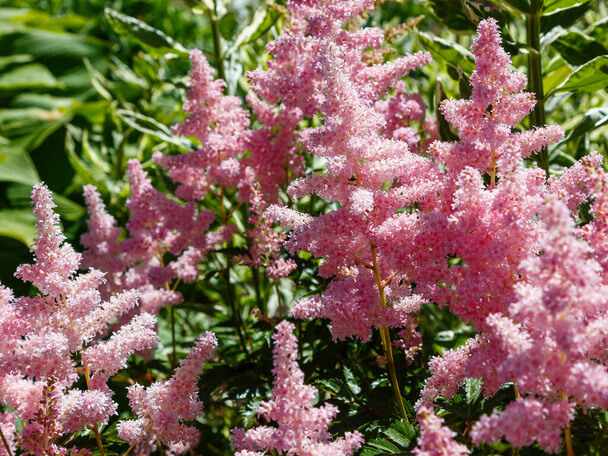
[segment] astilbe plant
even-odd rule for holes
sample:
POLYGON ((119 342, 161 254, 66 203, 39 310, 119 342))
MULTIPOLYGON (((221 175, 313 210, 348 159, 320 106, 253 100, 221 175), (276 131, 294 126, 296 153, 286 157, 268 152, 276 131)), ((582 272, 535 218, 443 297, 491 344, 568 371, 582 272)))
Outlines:
POLYGON ((348 432, 342 437, 332 440, 328 428, 339 411, 334 405, 327 403, 320 407, 313 406, 317 392, 314 387, 304 384, 304 375, 297 364, 298 344, 294 332, 295 326, 287 321, 283 321, 275 327, 273 356, 274 362, 273 374, 274 382, 271 400, 259 403, 258 415, 278 426, 262 425, 246 430, 234 428, 232 441, 237 450, 236 456, 260 456, 275 450, 279 455, 308 456, 324 455, 333 456, 349 456, 363 444, 363 438, 359 432, 348 432))
POLYGON ((36 295, 16 298, 5 287, 0 294, 0 331, 2 335, 0 363, 0 401, 16 411, 3 416, 2 431, 14 429, 6 418, 18 418, 23 424, 23 430, 17 438, 9 432, 4 436, 9 441, 16 441, 19 447, 36 455, 65 454, 68 450, 55 443, 58 437, 86 428, 92 429, 102 450, 97 428, 117 412, 117 405, 112 399, 113 392, 107 387, 107 380, 125 366, 127 360, 134 352, 152 348, 157 344, 155 316, 143 312, 106 340, 97 340, 98 336, 103 335, 113 320, 137 306, 139 295, 136 291, 126 291, 103 302, 99 289, 104 280, 103 273, 93 269, 81 274, 76 273, 82 259, 64 239, 58 225, 58 217, 53 211, 54 204, 49 190, 44 184, 37 184, 32 193, 37 232, 34 244, 34 263, 21 265, 16 272, 17 277, 32 284, 37 290, 36 295), (75 384, 83 375, 87 390, 78 389, 75 384), (77 367, 74 355, 79 355, 81 367, 77 367))

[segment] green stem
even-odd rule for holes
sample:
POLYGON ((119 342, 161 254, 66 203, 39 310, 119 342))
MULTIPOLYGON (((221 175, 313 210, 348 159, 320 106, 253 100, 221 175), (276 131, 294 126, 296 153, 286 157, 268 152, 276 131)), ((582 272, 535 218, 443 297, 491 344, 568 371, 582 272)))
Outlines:
POLYGON ((213 5, 214 9, 210 18, 212 33, 214 49, 214 57, 219 78, 225 81, 226 80, 225 75, 224 64, 222 56, 220 36, 217 18, 217 0, 214 0, 213 5))
MULTIPOLYGON (((531 123, 533 127, 541 127, 546 124, 545 117, 545 105, 541 59, 540 32, 540 14, 538 0, 533 0, 531 10, 526 17, 526 22, 529 57, 529 82, 531 91, 534 92, 537 102, 531 116, 531 123)), ((539 152, 537 157, 538 163, 541 168, 548 172, 549 164, 548 150, 545 148, 539 152)))
MULTIPOLYGON (((403 402, 399 385, 397 379, 391 341, 390 332, 388 328, 384 326, 380 326, 380 331, 382 343, 384 349, 387 362, 387 365, 395 399, 402 415, 406 422, 410 422, 409 421, 403 402)), ((377 259, 377 247, 370 242, 373 269, 373 273, 378 289, 381 306, 383 309, 387 307, 385 292, 384 290, 385 286, 382 281, 379 270, 377 259)))

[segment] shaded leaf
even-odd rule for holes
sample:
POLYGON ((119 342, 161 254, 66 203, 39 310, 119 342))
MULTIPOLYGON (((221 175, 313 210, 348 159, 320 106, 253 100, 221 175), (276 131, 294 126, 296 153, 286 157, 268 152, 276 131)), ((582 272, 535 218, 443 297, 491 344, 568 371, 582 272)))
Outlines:
POLYGON ((60 87, 60 84, 49 70, 43 65, 39 63, 31 63, 16 68, 0 75, 0 90, 13 90, 60 87))
POLYGON ((467 77, 471 75, 475 68, 473 55, 465 48, 455 43, 427 34, 423 32, 419 32, 418 35, 424 47, 432 53, 434 57, 444 60, 447 64, 455 69, 459 66, 467 77))
POLYGON ((37 171, 29 155, 25 150, 12 147, 0 147, 0 181, 9 182, 16 182, 32 186, 40 181, 37 171))
POLYGON ((564 139, 560 144, 577 138, 587 133, 596 128, 608 123, 608 108, 592 108, 585 113, 582 119, 573 129, 569 131, 564 139))
POLYGON ((29 209, 15 210, 3 209, 5 210, 0 210, 0 236, 6 236, 17 240, 28 246, 32 245, 35 232, 35 218, 29 209))
POLYGON ((583 65, 596 57, 607 54, 608 52, 605 47, 585 34, 575 31, 570 31, 563 34, 553 41, 552 45, 570 65, 577 66, 583 65))
POLYGON ((128 40, 139 44, 154 56, 161 57, 168 53, 174 53, 180 55, 187 55, 190 53, 183 46, 162 32, 135 18, 118 12, 110 8, 105 8, 104 13, 109 24, 116 33, 128 40))

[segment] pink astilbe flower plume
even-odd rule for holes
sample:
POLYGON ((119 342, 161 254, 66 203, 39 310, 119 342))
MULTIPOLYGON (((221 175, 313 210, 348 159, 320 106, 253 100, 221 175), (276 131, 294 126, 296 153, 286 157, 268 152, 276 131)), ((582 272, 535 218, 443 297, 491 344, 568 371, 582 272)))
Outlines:
POLYGON ((470 361, 469 374, 484 378, 484 387, 492 393, 502 384, 513 381, 524 397, 488 418, 484 418, 474 426, 473 438, 477 442, 494 442, 503 435, 513 446, 530 445, 535 441, 551 452, 557 452, 561 443, 561 432, 573 418, 574 406, 608 408, 608 371, 605 360, 608 313, 608 291, 601 278, 601 267, 592 256, 589 244, 580 239, 567 206, 551 195, 539 213, 545 230, 538 255, 532 255, 522 263, 520 269, 526 280, 515 285, 517 300, 510 306, 506 315, 494 314, 488 317, 489 330, 485 337, 490 341, 470 361))
MULTIPOLYGON (((66 454, 68 450, 53 443, 57 438, 85 427, 106 423, 111 415, 116 413, 117 405, 112 399, 112 393, 106 385, 107 379, 123 368, 128 357, 138 350, 149 349, 157 344, 155 317, 142 313, 138 328, 133 327, 126 338, 119 333, 107 341, 96 341, 96 337, 106 333, 110 323, 119 316, 128 312, 138 305, 139 294, 130 290, 114 296, 107 302, 102 301, 100 289, 104 281, 104 274, 94 269, 78 274, 80 256, 64 240, 49 189, 43 184, 37 184, 32 191, 32 199, 37 220, 37 233, 34 243, 34 263, 20 266, 16 275, 36 286, 38 294, 26 297, 14 297, 8 289, 0 286, 0 332, 3 336, 0 355, 0 403, 9 405, 24 425, 20 438, 20 448, 38 454, 66 454), (87 391, 82 391, 74 387, 82 371, 93 374, 91 382, 87 376, 87 391), (74 359, 78 353, 84 365, 79 370, 74 359), (121 338, 120 351, 113 351, 117 338, 121 338), (88 369, 86 353, 90 353, 91 370, 88 369)), ((86 454, 78 450, 71 450, 75 454, 86 454)))
MULTIPOLYGON (((322 276, 334 278, 324 297, 306 299, 296 304, 293 314, 302 317, 324 317, 331 321, 334 338, 356 337, 367 340, 373 328, 384 326, 411 326, 410 312, 400 312, 392 304, 386 307, 381 304, 377 282, 368 268, 374 255, 378 255, 380 277, 386 284, 386 295, 393 295, 397 299, 410 290, 408 280, 384 260, 375 230, 396 211, 423 198, 426 193, 432 191, 431 176, 436 170, 430 161, 410 151, 407 142, 382 136, 386 126, 386 118, 376 110, 377 104, 391 86, 403 87, 398 81, 412 70, 423 66, 430 61, 430 55, 422 52, 406 56, 384 64, 368 65, 363 61, 366 48, 380 48, 385 34, 380 29, 343 27, 345 22, 357 20, 371 6, 371 2, 334 0, 329 2, 288 2, 289 22, 286 33, 267 46, 272 57, 267 73, 257 70, 250 75, 254 88, 268 99, 279 97, 286 106, 300 109, 306 115, 321 114, 325 124, 308 132, 303 145, 313 154, 326 160, 326 173, 312 174, 294 181, 287 190, 292 198, 300 198, 313 193, 328 201, 338 203, 338 208, 314 218, 279 206, 270 206, 266 213, 267 218, 283 223, 292 228, 285 245, 292 254, 302 249, 323 260, 319 272, 322 276), (363 310, 357 319, 351 318, 354 306, 363 310), (424 175, 429 185, 416 185, 424 175), (343 298, 356 295, 356 305, 343 298), (290 90, 294 85, 299 87, 297 92, 290 90), (394 286, 387 287, 392 277, 394 286)), ((421 119, 420 115, 412 113, 411 118, 421 119)))
POLYGON ((348 432, 342 437, 332 440, 328 428, 338 411, 337 407, 327 403, 320 407, 314 407, 313 402, 317 394, 316 388, 304 384, 304 375, 297 363, 298 347, 293 324, 283 321, 277 325, 276 332, 273 336, 274 344, 273 354, 274 362, 274 383, 271 400, 259 403, 258 414, 269 422, 277 423, 277 427, 263 425, 247 430, 233 429, 233 443, 237 451, 236 456, 261 455, 269 451, 276 451, 279 455, 310 456, 316 455, 341 456, 350 455, 363 444, 363 437, 357 432, 348 432))
POLYGON ((118 427, 119 436, 131 444, 135 444, 139 446, 138 454, 146 454, 155 448, 149 446, 149 442, 157 440, 165 444, 180 448, 179 452, 184 452, 197 443, 199 434, 196 428, 183 424, 200 416, 203 404, 197 399, 198 389, 198 380, 204 363, 211 359, 217 346, 217 339, 213 333, 209 332, 199 337, 185 359, 183 359, 171 378, 165 381, 156 382, 146 388, 138 384, 129 387, 128 395, 131 407, 138 417, 136 420, 124 421, 119 422, 118 427))
MULTIPOLYGON (((126 289, 137 289, 141 295, 141 307, 134 309, 135 313, 148 312, 156 316, 162 307, 182 302, 181 294, 167 286, 177 280, 192 282, 198 278, 198 265, 209 249, 226 241, 233 232, 233 226, 225 226, 216 231, 207 231, 214 218, 213 211, 198 210, 194 201, 183 204, 171 198, 154 188, 147 174, 137 160, 129 160, 128 173, 132 193, 126 204, 131 214, 127 224, 128 236, 120 239, 121 234, 113 217, 107 213, 98 192, 91 186, 85 186, 85 198, 89 213, 89 232, 82 236, 82 243, 87 249, 84 254, 84 263, 89 266, 99 266, 108 274, 109 280, 104 289, 107 295, 126 289), (165 265, 162 259, 167 252, 175 258, 165 265)), ((133 312, 123 319, 124 324, 133 316, 133 312)))
POLYGON ((249 181, 245 173, 245 168, 237 158, 246 150, 249 134, 249 116, 247 111, 241 107, 241 100, 236 97, 223 95, 226 83, 220 79, 213 79, 211 67, 200 50, 193 50, 190 55, 192 63, 190 92, 188 101, 184 106, 184 110, 190 114, 184 123, 173 128, 174 133, 189 136, 194 136, 201 142, 201 148, 181 155, 170 156, 157 152, 154 156, 155 161, 166 170, 173 181, 178 184, 176 196, 188 200, 203 200, 211 185, 217 184, 232 188, 238 184, 247 187, 249 181))
POLYGON ((455 441, 454 438, 457 434, 443 424, 443 419, 435 415, 432 409, 427 407, 423 407, 418 410, 418 419, 421 434, 418 440, 418 446, 413 450, 413 454, 417 456, 463 456, 471 454, 467 447, 455 441))

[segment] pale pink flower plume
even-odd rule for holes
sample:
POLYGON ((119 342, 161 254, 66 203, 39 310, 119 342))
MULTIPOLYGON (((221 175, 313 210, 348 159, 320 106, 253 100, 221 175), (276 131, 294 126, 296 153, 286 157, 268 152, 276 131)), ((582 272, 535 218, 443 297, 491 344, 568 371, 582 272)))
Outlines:
POLYGON ((198 380, 204 363, 211 359, 217 346, 217 339, 213 333, 208 332, 199 337, 186 358, 182 360, 171 378, 165 381, 156 382, 146 388, 138 384, 129 387, 128 394, 130 405, 138 418, 134 420, 118 422, 118 435, 131 444, 139 444, 139 454, 146 454, 149 442, 157 440, 166 445, 177 445, 184 452, 197 443, 199 439, 199 432, 193 427, 183 423, 201 416, 203 404, 198 400, 198 380))
POLYGON ((304 375, 297 363, 298 346, 296 338, 293 333, 295 326, 285 320, 277 325, 276 332, 273 336, 274 344, 273 354, 274 362, 274 383, 271 400, 260 403, 257 414, 268 422, 274 422, 278 426, 262 425, 247 430, 233 429, 233 444, 237 450, 236 456, 264 454, 269 451, 275 451, 279 454, 306 456, 319 455, 343 456, 350 455, 363 444, 363 437, 357 432, 347 432, 343 437, 333 439, 327 429, 338 412, 338 408, 326 402, 321 408, 312 406, 317 394, 316 388, 304 384, 304 375))
POLYGON ((417 448, 413 449, 413 454, 417 456, 463 456, 471 454, 467 447, 455 441, 454 438, 457 434, 443 424, 443 419, 435 415, 434 411, 430 408, 425 406, 418 409, 418 420, 420 427, 420 436, 417 442, 417 448))

